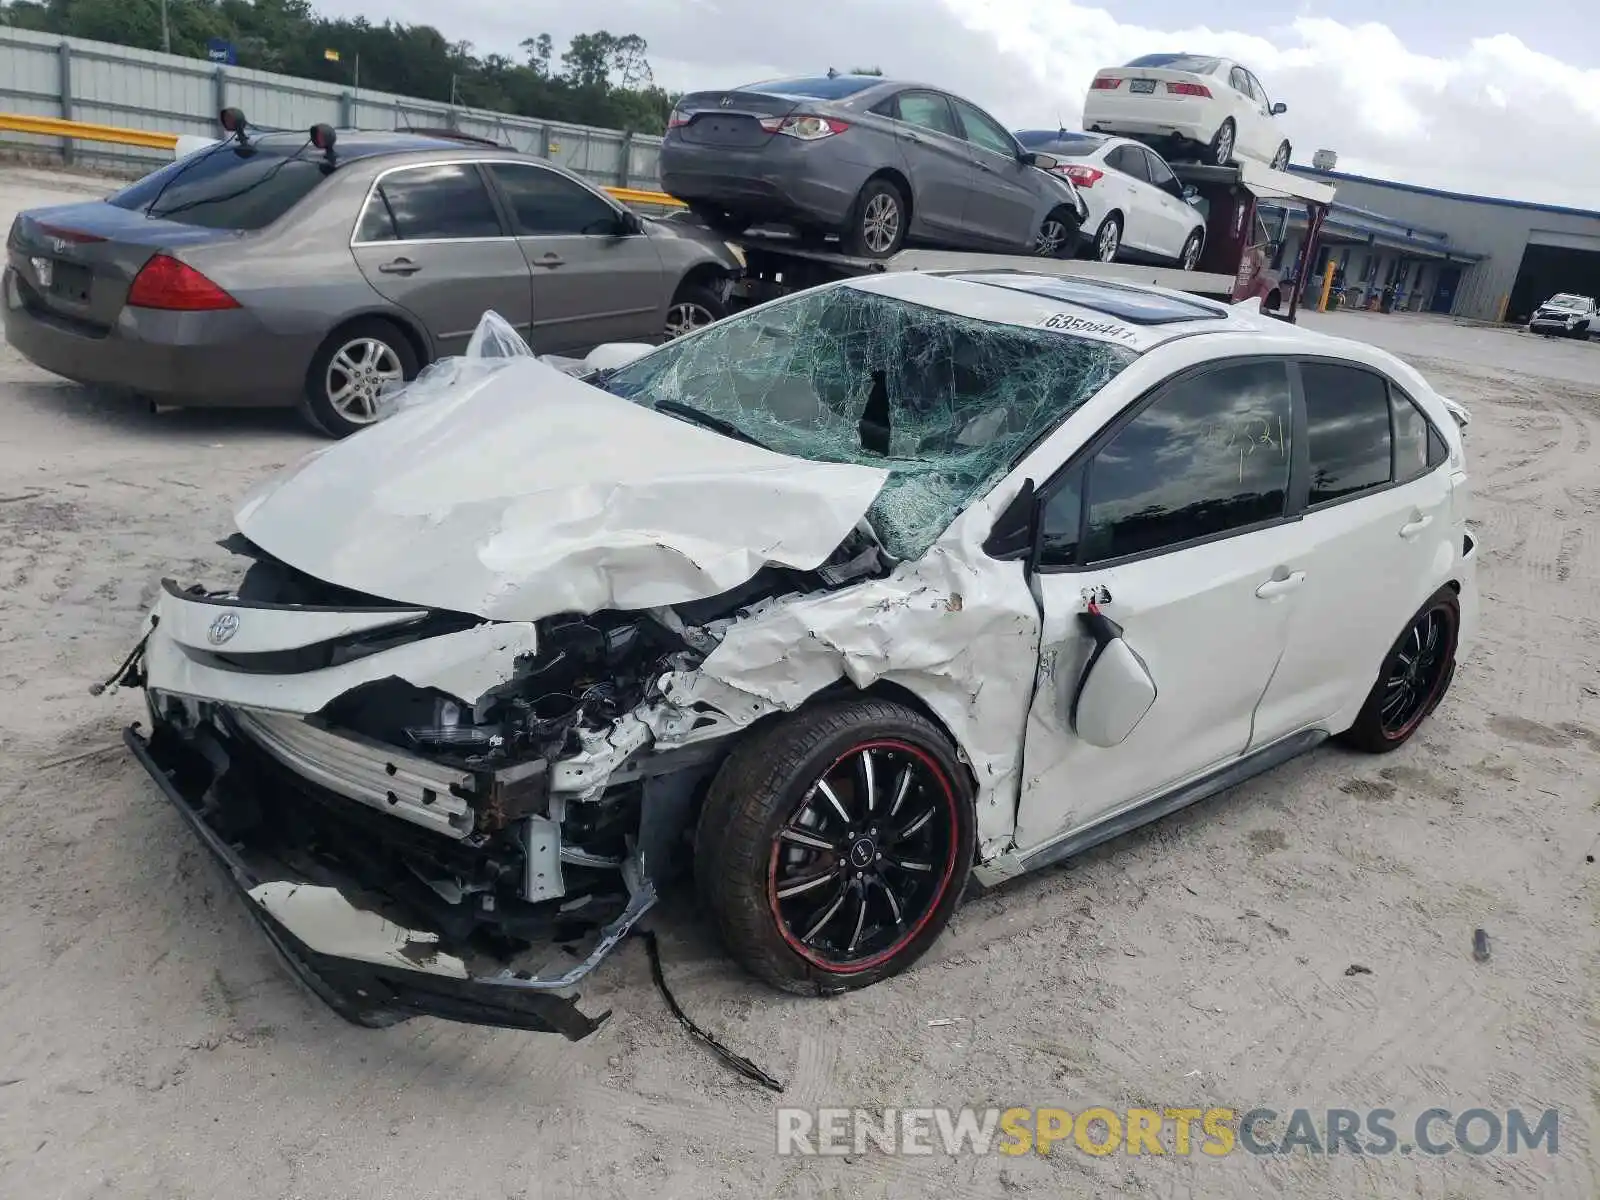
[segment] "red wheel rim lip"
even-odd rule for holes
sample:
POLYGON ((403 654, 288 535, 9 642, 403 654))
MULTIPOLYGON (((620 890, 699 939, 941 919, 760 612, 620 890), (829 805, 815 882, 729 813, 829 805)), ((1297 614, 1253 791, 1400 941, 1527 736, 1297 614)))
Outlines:
POLYGON ((892 750, 913 756, 938 781, 950 823, 951 834, 949 852, 935 892, 925 911, 909 929, 885 949, 864 959, 841 963, 829 959, 808 948, 791 933, 780 912, 777 896, 777 875, 780 847, 775 836, 770 853, 767 880, 768 905, 778 931, 790 949, 811 965, 835 975, 855 975, 881 966, 906 948, 925 928, 942 903, 953 879, 960 854, 959 822, 954 788, 946 771, 926 752, 913 744, 895 739, 878 739, 854 745, 836 757, 818 778, 824 778, 851 756, 873 750, 892 750))
POLYGON ((1410 720, 1396 732, 1382 734, 1389 741, 1399 741, 1409 737, 1438 704, 1446 684, 1452 675, 1455 646, 1458 630, 1458 616, 1456 607, 1447 602, 1423 614, 1423 618, 1435 611, 1444 612, 1448 625, 1448 634, 1450 641, 1448 656, 1442 660, 1438 675, 1427 697, 1410 720))

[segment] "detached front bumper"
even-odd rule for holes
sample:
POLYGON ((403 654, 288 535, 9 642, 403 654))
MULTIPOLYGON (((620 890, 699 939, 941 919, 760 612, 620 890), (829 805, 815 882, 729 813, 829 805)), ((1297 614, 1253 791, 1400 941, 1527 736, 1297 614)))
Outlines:
POLYGON ((599 963, 655 902, 655 890, 641 869, 624 868, 629 897, 625 910, 593 936, 585 952, 560 960, 556 969, 535 972, 479 963, 483 957, 452 938, 428 918, 396 907, 394 897, 373 892, 319 863, 311 864, 225 834, 229 803, 227 770, 209 770, 227 757, 224 742, 204 729, 185 734, 159 722, 148 738, 135 726, 125 732, 126 743, 160 789, 232 878, 246 907, 294 972, 321 998, 349 1021, 377 1027, 414 1015, 563 1035, 572 1041, 586 1037, 608 1018, 609 1010, 592 1019, 580 1010, 571 988, 599 963))

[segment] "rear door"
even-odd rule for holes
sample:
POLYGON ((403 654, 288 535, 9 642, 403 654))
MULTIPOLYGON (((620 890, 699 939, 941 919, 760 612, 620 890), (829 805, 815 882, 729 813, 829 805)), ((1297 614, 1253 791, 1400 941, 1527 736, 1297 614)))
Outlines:
POLYGON ((1391 644, 1432 592, 1439 561, 1452 562, 1451 476, 1447 443, 1413 401, 1381 374, 1343 361, 1305 360, 1298 365, 1299 398, 1304 414, 1306 464, 1292 505, 1302 513, 1301 534, 1308 559, 1306 583, 1298 596, 1285 652, 1255 718, 1255 744, 1322 722, 1366 696, 1391 644))
POLYGON ((962 214, 974 181, 975 168, 950 103, 944 95, 929 90, 912 89, 897 93, 873 108, 874 113, 894 118, 896 137, 912 187, 913 230, 957 238, 962 230, 962 214))
POLYGON ((662 334, 666 283, 661 256, 650 237, 636 224, 629 225, 621 208, 592 189, 555 170, 536 163, 494 162, 486 164, 511 216, 518 243, 532 273, 532 348, 539 353, 586 350, 604 342, 658 340, 662 334))
POLYGON ((1252 91, 1249 74, 1244 68, 1235 65, 1229 72, 1228 88, 1224 89, 1223 96, 1227 102, 1236 127, 1236 147, 1238 156, 1256 158, 1260 155, 1259 146, 1261 141, 1259 103, 1252 91))
POLYGON ((494 310, 526 336, 531 324, 532 298, 528 264, 505 223, 478 166, 470 160, 399 167, 383 172, 370 190, 350 247, 365 278, 384 298, 415 315, 431 334, 438 356, 460 354, 485 311, 494 310))
POLYGON ((1038 169, 1020 160, 1021 149, 1014 137, 988 114, 960 98, 950 97, 963 128, 971 162, 976 172, 961 222, 971 239, 1018 253, 1030 253, 1044 216, 1041 182, 1033 177, 1038 169))
POLYGON ((1122 243, 1132 249, 1148 253, 1159 253, 1161 216, 1148 182, 1148 163, 1142 147, 1136 144, 1128 143, 1116 147, 1107 153, 1104 161, 1112 170, 1101 183, 1109 185, 1108 192, 1114 192, 1115 200, 1110 206, 1120 210, 1123 216, 1122 243))

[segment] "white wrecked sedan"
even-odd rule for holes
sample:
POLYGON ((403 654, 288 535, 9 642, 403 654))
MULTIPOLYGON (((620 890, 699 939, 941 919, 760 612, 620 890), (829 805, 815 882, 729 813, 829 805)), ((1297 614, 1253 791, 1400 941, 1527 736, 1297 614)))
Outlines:
POLYGON ((248 907, 294 968, 345 1017, 378 1024, 417 1012, 582 1037, 594 1027, 572 989, 638 921, 670 873, 690 864, 726 949, 757 976, 786 990, 832 993, 901 972, 941 933, 970 878, 988 885, 1069 855, 1283 762, 1333 734, 1371 752, 1399 747, 1440 700, 1473 631, 1477 602, 1462 439, 1448 403, 1392 355, 1179 294, 1017 273, 880 274, 779 299, 658 348, 604 347, 587 376, 517 357, 312 456, 244 499, 228 546, 252 561, 233 591, 167 583, 121 681, 145 686, 151 724, 128 744, 247 895, 248 907))

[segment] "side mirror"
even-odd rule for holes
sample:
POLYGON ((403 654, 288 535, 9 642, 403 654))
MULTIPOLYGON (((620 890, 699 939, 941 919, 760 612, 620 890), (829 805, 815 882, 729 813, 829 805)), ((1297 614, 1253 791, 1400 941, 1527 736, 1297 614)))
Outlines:
POLYGON ((633 236, 643 232, 643 223, 641 218, 631 210, 624 210, 620 224, 620 236, 633 236))
POLYGON ((1272 105, 1271 111, 1272 115, 1276 116, 1281 115, 1287 111, 1287 105, 1282 102, 1278 102, 1272 105))
POLYGON ((628 365, 657 348, 649 343, 606 343, 596 347, 582 360, 585 373, 592 371, 610 372, 628 365))
POLYGON ((1070 725, 1076 735, 1092 745, 1107 749, 1118 745, 1130 736, 1156 701, 1157 688, 1148 668, 1122 637, 1122 628, 1099 612, 1079 612, 1078 623, 1096 644, 1084 669, 1070 712, 1070 725))
POLYGON ((1054 171, 1061 165, 1061 161, 1055 156, 1046 153, 1034 152, 1025 152, 1022 161, 1027 164, 1046 171, 1054 171))

